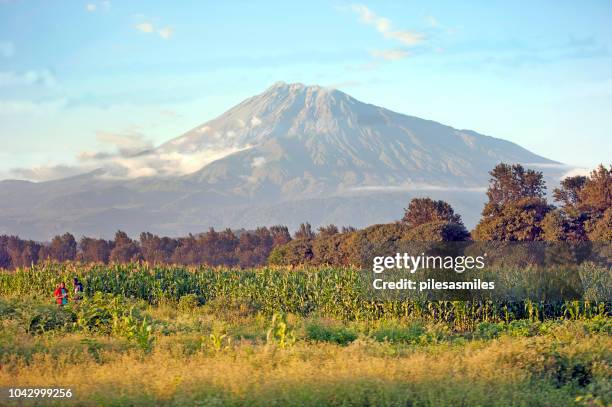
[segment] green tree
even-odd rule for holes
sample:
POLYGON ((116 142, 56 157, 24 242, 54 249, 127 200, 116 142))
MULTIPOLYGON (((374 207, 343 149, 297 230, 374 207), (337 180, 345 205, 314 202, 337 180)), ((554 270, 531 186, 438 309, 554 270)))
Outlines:
POLYGON ((591 172, 590 175, 579 192, 579 204, 582 210, 594 212, 599 215, 602 215, 608 208, 612 207, 612 166, 608 169, 602 165, 599 165, 596 169, 591 172))
POLYGON ((554 199, 562 204, 561 207, 566 210, 574 208, 580 204, 580 192, 584 186, 588 178, 584 176, 574 176, 572 177, 567 177, 560 182, 560 187, 553 189, 553 195, 554 199))
POLYGON ((43 259, 48 259, 58 261, 58 262, 71 261, 76 259, 77 251, 77 243, 73 235, 68 233, 54 237, 49 245, 42 248, 40 257, 43 259))
POLYGON ((110 258, 110 254, 113 248, 113 243, 103 239, 97 239, 86 237, 82 237, 79 243, 79 248, 78 259, 83 262, 90 263, 108 263, 110 258))
POLYGON ((124 231, 118 231, 115 236, 114 246, 110 254, 110 261, 117 263, 125 263, 142 260, 142 256, 138 242, 132 240, 124 231))
POLYGON ((333 224, 331 224, 326 226, 322 226, 318 228, 318 236, 331 236, 339 233, 339 230, 337 226, 333 224))
POLYGON ((602 242, 612 242, 612 208, 608 208, 604 213, 593 225, 590 231, 588 236, 591 241, 602 242))
POLYGON ((292 265, 309 264, 313 258, 312 239, 296 239, 284 245, 280 246, 273 249, 268 259, 268 263, 272 265, 292 265))
POLYGON ((538 198, 525 198, 507 203, 500 207, 494 215, 484 216, 476 227, 472 235, 474 240, 483 241, 527 241, 544 240, 544 232, 542 227, 542 223, 547 213, 553 209, 544 199, 538 198))
POLYGON ((307 223, 301 223, 299 229, 295 232, 294 237, 296 239, 313 239, 315 238, 315 234, 310 223, 306 222, 307 223))
POLYGON ((440 200, 433 200, 429 198, 415 198, 410 201, 410 202, 401 221, 410 227, 414 227, 431 222, 437 222, 442 221, 457 224, 463 224, 460 215, 456 214, 451 206, 447 202, 440 200))
POLYGON ((519 164, 509 165, 501 162, 490 173, 491 177, 487 191, 488 201, 483 209, 482 216, 472 235, 475 240, 492 241, 517 241, 544 240, 542 222, 547 213, 551 211, 552 207, 548 205, 544 197, 546 188, 542 173, 524 168, 519 164))
POLYGON ((461 241, 466 241, 470 239, 470 234, 462 223, 455 223, 443 221, 434 221, 420 225, 410 230, 402 240, 407 241, 436 242, 461 241))
POLYGON ((487 192, 488 201, 483 211, 484 216, 492 215, 501 210, 506 205, 527 198, 534 198, 543 199, 546 188, 542 173, 529 169, 526 170, 522 165, 518 164, 508 165, 510 164, 500 163, 490 171, 490 177, 489 186, 487 192))

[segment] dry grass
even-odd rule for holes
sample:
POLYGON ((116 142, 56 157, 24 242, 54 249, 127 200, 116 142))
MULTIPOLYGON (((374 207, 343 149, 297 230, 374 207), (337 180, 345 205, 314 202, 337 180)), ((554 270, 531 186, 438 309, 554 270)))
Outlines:
POLYGON ((101 364, 85 353, 76 364, 72 355, 36 354, 29 364, 19 358, 0 369, 0 386, 71 386, 80 402, 87 405, 104 404, 124 404, 146 405, 150 403, 173 405, 192 405, 197 402, 232 404, 390 405, 412 402, 416 405, 495 405, 519 404, 528 405, 562 405, 573 399, 563 387, 557 388, 544 379, 555 360, 549 359, 553 348, 557 357, 580 358, 586 354, 598 363, 595 374, 609 378, 610 372, 605 360, 612 348, 612 340, 607 336, 574 337, 567 341, 559 341, 549 338, 503 338, 489 342, 473 341, 462 346, 442 345, 401 354, 388 344, 361 339, 345 347, 330 344, 301 342, 286 350, 266 345, 235 344, 231 349, 218 352, 208 349, 186 356, 180 352, 172 338, 160 341, 152 354, 145 356, 137 352, 104 351, 101 364))

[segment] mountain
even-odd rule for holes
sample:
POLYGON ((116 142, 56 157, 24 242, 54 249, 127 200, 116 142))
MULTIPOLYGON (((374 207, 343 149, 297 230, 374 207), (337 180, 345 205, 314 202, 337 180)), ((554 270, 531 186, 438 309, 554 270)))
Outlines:
POLYGON ((147 177, 130 178, 114 176, 125 172, 109 166, 74 177, 48 182, 0 181, 0 233, 11 233, 38 239, 47 239, 54 234, 69 231, 77 235, 111 236, 118 228, 134 234, 145 230, 161 234, 178 235, 205 230, 210 226, 239 228, 282 223, 293 227, 307 220, 315 225, 329 223, 358 226, 399 219, 410 197, 426 195, 449 201, 463 217, 468 226, 474 225, 482 208, 489 170, 499 162, 524 163, 546 168, 549 176, 559 179, 558 163, 535 154, 513 143, 467 130, 460 130, 435 122, 401 114, 359 101, 338 90, 299 84, 277 83, 262 93, 246 100, 214 119, 150 151, 142 151, 120 161, 131 170, 146 165, 147 177))

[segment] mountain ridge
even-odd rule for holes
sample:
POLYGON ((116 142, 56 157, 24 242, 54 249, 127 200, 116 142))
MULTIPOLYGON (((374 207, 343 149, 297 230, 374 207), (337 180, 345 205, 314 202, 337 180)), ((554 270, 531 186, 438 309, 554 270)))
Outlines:
MULTIPOLYGON (((391 193, 396 204, 400 193, 407 199, 418 194, 435 195, 468 210, 463 214, 468 226, 474 223, 481 208, 489 170, 500 161, 530 163, 553 167, 560 164, 531 152, 514 143, 468 130, 459 130, 434 121, 406 115, 359 101, 336 89, 277 82, 263 92, 246 99, 217 117, 155 148, 118 159, 126 168, 107 166, 88 173, 54 181, 26 184, 0 182, 0 233, 12 233, 45 239, 58 232, 106 234, 113 228, 139 234, 146 226, 148 231, 174 235, 196 232, 199 227, 247 227, 244 212, 268 225, 291 220, 290 228, 306 220, 314 224, 346 219, 338 213, 343 198, 357 226, 400 218, 402 207, 393 212, 389 205, 381 205, 380 196, 391 193), (365 201, 387 208, 377 213, 365 201), (155 174, 130 178, 124 174, 155 174)), ((558 178, 560 169, 547 168, 550 179, 558 178)))

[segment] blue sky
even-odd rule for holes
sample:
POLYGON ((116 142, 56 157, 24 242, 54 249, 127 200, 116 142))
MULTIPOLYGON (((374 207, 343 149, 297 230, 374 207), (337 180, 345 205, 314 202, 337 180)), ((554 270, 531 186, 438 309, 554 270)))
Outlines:
POLYGON ((577 166, 592 167, 601 162, 609 164, 612 153, 612 13, 612 1, 428 1, 396 1, 357 3, 333 1, 281 2, 131 1, 48 1, 0 0, 0 177, 46 179, 70 174, 84 154, 121 148, 123 142, 158 145, 214 117, 253 94, 259 93, 277 81, 334 86, 361 100, 404 113, 511 140, 543 156, 577 166))

